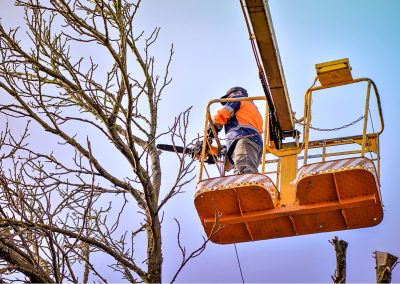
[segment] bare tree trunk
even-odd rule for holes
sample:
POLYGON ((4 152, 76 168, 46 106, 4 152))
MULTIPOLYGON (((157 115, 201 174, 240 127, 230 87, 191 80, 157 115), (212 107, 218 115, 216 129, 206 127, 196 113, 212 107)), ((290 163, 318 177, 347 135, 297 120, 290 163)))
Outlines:
POLYGON ((151 227, 151 231, 152 237, 148 236, 148 254, 149 258, 148 263, 148 283, 161 283, 162 271, 162 260, 163 262, 161 243, 161 225, 158 217, 153 219, 153 224, 151 227))
POLYGON ((347 242, 343 240, 339 240, 337 236, 335 236, 330 242, 334 247, 336 254, 336 267, 335 274, 334 278, 332 275, 333 283, 346 283, 346 252, 348 244, 347 242))
POLYGON ((375 251, 374 253, 376 261, 376 283, 391 283, 392 271, 397 263, 398 257, 395 256, 391 254, 385 252, 375 251))

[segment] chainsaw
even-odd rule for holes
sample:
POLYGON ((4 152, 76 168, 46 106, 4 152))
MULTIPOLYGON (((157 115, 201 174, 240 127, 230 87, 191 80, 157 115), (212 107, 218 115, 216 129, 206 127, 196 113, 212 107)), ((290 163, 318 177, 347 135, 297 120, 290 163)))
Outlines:
MULTIPOLYGON (((164 151, 180 153, 189 155, 196 160, 200 160, 203 145, 203 141, 197 141, 194 145, 194 147, 185 147, 166 144, 158 144, 157 149, 164 151)), ((207 142, 206 146, 205 157, 204 162, 208 164, 214 164, 218 161, 221 161, 223 156, 224 156, 226 151, 226 147, 222 145, 222 149, 215 146, 209 145, 207 142)))

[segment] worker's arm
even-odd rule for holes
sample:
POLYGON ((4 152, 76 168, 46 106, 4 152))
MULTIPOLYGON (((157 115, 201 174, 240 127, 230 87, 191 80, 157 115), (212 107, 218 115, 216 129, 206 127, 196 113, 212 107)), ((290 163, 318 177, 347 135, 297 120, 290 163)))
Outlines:
POLYGON ((240 102, 229 102, 224 105, 224 107, 219 110, 216 114, 213 119, 214 126, 219 129, 218 131, 222 129, 222 126, 226 124, 229 120, 231 118, 235 115, 236 111, 238 111, 240 107, 240 102))
MULTIPOLYGON (((214 115, 213 120, 213 124, 217 132, 220 132, 222 128, 229 120, 231 118, 235 115, 236 111, 239 110, 240 106, 240 102, 228 102, 214 115)), ((208 137, 210 138, 214 138, 214 135, 211 129, 211 126, 209 126, 208 131, 208 137)))

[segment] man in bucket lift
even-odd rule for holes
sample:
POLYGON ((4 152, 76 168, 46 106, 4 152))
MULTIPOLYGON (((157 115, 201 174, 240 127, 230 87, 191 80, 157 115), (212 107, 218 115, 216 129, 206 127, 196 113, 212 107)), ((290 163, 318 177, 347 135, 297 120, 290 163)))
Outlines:
MULTIPOLYGON (((237 101, 233 102, 220 102, 223 106, 216 114, 213 118, 213 124, 218 133, 224 125, 226 140, 227 156, 230 163, 228 171, 234 166, 234 174, 258 173, 258 167, 261 162, 263 144, 261 136, 263 122, 262 117, 253 101, 237 101)), ((227 91, 226 95, 222 96, 221 99, 226 98, 241 98, 248 97, 247 91, 241 87, 233 87, 227 91)), ((210 126, 209 125, 208 134, 211 140, 214 136, 210 126)))

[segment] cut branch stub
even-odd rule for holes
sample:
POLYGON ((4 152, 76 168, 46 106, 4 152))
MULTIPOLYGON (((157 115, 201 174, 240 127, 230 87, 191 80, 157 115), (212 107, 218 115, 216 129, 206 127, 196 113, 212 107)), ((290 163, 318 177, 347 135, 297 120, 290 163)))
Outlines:
POLYGON ((339 240, 337 236, 335 236, 330 242, 334 247, 336 254, 336 267, 335 274, 334 278, 332 275, 333 283, 346 283, 346 252, 348 244, 347 242, 343 240, 339 240))
POLYGON ((376 283, 391 283, 391 281, 392 271, 397 263, 398 257, 395 256, 389 253, 377 251, 374 252, 374 253, 376 261, 376 283))

